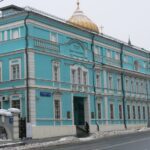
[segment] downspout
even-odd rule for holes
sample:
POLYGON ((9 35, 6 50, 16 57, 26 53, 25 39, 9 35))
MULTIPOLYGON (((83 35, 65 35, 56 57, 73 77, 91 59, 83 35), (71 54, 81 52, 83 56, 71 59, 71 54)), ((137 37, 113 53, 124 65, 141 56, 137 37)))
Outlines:
POLYGON ((126 110, 125 103, 125 95, 124 82, 124 78, 123 65, 123 52, 124 44, 122 44, 121 47, 120 60, 121 68, 122 70, 121 75, 121 79, 122 91, 123 97, 122 101, 123 107, 123 116, 124 128, 127 129, 126 118, 126 112, 125 108, 126 110))
POLYGON ((27 107, 26 105, 27 109, 26 108, 27 113, 26 111, 27 117, 27 122, 30 122, 30 118, 29 103, 29 70, 28 55, 28 44, 29 46, 28 39, 28 31, 27 20, 29 17, 29 13, 27 10, 27 15, 24 20, 25 30, 25 51, 26 65, 26 101, 27 107))
POLYGON ((94 107, 95 111, 95 117, 94 115, 95 119, 95 123, 98 127, 99 130, 99 126, 98 126, 96 118, 97 118, 96 111, 96 93, 95 80, 95 61, 94 48, 94 44, 95 34, 92 34, 92 40, 91 47, 93 59, 93 72, 92 70, 93 74, 93 83, 94 97, 94 105, 95 109, 94 107))

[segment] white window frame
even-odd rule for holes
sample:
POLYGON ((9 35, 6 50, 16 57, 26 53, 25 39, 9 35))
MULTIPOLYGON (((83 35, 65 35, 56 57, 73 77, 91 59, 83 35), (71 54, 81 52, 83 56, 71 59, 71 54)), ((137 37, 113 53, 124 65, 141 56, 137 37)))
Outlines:
POLYGON ((112 58, 112 55, 111 50, 107 50, 106 54, 107 52, 107 57, 110 58, 112 58))
POLYGON ((9 79, 12 80, 16 80, 21 79, 21 70, 22 72, 21 67, 21 59, 19 58, 15 59, 11 59, 9 62, 9 79), (12 69, 12 65, 19 65, 19 78, 13 79, 12 69))
POLYGON ((58 43, 58 33, 54 32, 50 32, 50 41, 56 43, 58 43), (52 40, 52 34, 56 34, 56 41, 52 40))
POLYGON ((52 66, 52 71, 53 77, 53 81, 58 82, 60 81, 60 62, 56 61, 53 61, 52 66), (57 80, 55 80, 55 74, 54 67, 57 66, 58 67, 57 80))
POLYGON ((101 84, 100 80, 101 82, 100 77, 100 73, 98 72, 96 72, 96 87, 99 87, 97 88, 101 87, 101 85, 100 82, 101 84), (97 75, 99 78, 97 80, 97 75))
POLYGON ((8 39, 8 32, 6 31, 4 31, 4 41, 7 41, 8 39))
POLYGON ((108 89, 111 90, 113 89, 113 77, 111 73, 108 73, 108 89), (111 83, 110 81, 111 78, 111 83))
POLYGON ((53 111, 54 116, 54 120, 62 120, 62 106, 61 95, 54 95, 53 100, 53 105, 54 111, 53 109, 54 113, 53 111), (56 116, 55 111, 56 111, 55 108, 55 101, 58 100, 60 104, 60 118, 56 118, 56 117, 55 114, 56 116))
POLYGON ((96 46, 94 48, 94 53, 97 55, 101 54, 100 53, 99 48, 100 47, 96 46))
POLYGON ((115 57, 115 59, 119 61, 120 59, 120 53, 116 52, 115 57))
POLYGON ((120 91, 121 91, 121 77, 118 77, 117 80, 117 90, 120 91), (119 81, 119 82, 118 83, 118 81, 119 81))
POLYGON ((20 38, 20 28, 15 28, 11 30, 11 39, 16 39, 20 38), (14 37, 14 34, 17 30, 17 35, 18 33, 17 37, 16 34, 14 37), (15 38, 15 36, 16 36, 16 37, 15 38))

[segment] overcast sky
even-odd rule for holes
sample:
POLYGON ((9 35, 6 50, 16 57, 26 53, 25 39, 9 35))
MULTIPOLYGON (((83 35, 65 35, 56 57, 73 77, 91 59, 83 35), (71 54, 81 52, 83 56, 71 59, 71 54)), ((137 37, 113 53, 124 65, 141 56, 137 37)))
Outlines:
MULTIPOLYGON (((127 42, 130 35, 131 43, 134 45, 150 50, 150 0, 80 0, 80 7, 88 17, 92 20, 99 26, 104 26, 104 30, 103 31, 104 33, 116 38, 124 41, 127 42)), ((29 6, 33 7, 51 14, 64 19, 68 19, 72 14, 76 8, 76 0, 4 0, 4 1, 0 3, 0 7, 1 7, 12 4, 17 5, 22 7, 29 6)))

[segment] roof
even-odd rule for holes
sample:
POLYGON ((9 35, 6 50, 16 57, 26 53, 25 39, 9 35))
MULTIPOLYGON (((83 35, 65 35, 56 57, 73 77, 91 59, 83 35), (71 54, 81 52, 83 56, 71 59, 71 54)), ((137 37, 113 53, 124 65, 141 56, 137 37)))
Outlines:
POLYGON ((19 7, 15 5, 11 5, 7 6, 0 8, 0 11, 4 11, 10 9, 14 9, 20 11, 24 10, 24 8, 19 7))

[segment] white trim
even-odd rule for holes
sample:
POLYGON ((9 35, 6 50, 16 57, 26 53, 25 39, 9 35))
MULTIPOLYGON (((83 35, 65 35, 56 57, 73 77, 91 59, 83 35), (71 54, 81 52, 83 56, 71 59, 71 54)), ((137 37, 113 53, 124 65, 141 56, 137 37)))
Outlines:
POLYGON ((19 21, 7 24, 3 25, 0 26, 0 31, 7 30, 9 29, 10 30, 17 27, 24 26, 24 20, 20 21, 19 21))
MULTIPOLYGON (((59 121, 62 123, 61 119, 62 121, 62 100, 61 95, 56 93, 56 94, 53 95, 53 113, 54 117, 53 115, 54 120, 59 121), (60 118, 59 119, 55 118, 55 100, 58 100, 60 103, 60 118)), ((55 126, 55 121, 54 124, 55 126)))
POLYGON ((9 60, 9 79, 12 80, 17 80, 22 78, 21 73, 21 69, 22 71, 21 66, 21 58, 17 58, 9 60), (11 71, 12 68, 10 67, 13 65, 18 65, 19 63, 19 78, 15 79, 13 79, 12 73, 12 69, 11 71), (15 61, 17 62, 12 62, 15 61))

